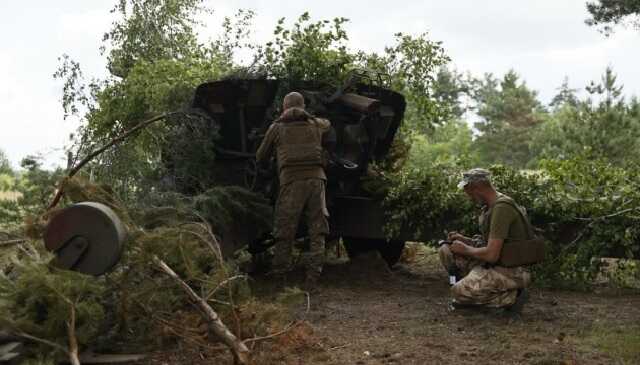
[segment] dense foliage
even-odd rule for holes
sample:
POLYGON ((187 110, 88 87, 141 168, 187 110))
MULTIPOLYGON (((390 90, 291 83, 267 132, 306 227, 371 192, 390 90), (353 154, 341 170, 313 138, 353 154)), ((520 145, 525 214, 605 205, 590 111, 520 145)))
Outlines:
MULTIPOLYGON (((533 171, 521 171, 502 165, 492 165, 493 182, 499 191, 512 197, 526 208, 533 224, 548 241, 548 259, 536 268, 536 281, 543 285, 585 287, 598 275, 600 262, 595 257, 640 257, 640 196, 635 188, 640 181, 638 166, 631 168, 616 167, 605 161, 582 157, 563 160, 542 160, 540 169, 533 171)), ((425 240, 433 242, 444 237, 444 231, 458 230, 472 235, 478 233, 477 218, 479 211, 456 186, 462 171, 470 166, 464 160, 424 165, 420 168, 408 169, 391 178, 391 189, 386 198, 386 204, 390 212, 389 235, 405 229, 416 233, 425 240)))
POLYGON ((609 161, 615 165, 621 166, 640 157, 640 120, 639 103, 636 97, 626 98, 621 85, 612 69, 608 67, 599 80, 586 85, 582 94, 568 86, 568 79, 564 80, 548 106, 538 100, 536 92, 528 88, 515 72, 509 71, 500 80, 489 73, 482 78, 458 79, 456 90, 465 90, 448 99, 456 110, 470 110, 476 113, 466 112, 450 119, 426 134, 414 129, 421 136, 416 147, 424 154, 441 160, 464 156, 478 164, 503 164, 516 168, 537 168, 541 159, 565 159, 584 154, 609 161), (468 128, 471 123, 476 127, 475 132, 468 128))
POLYGON ((0 232, 8 232, 14 234, 22 233, 22 224, 26 217, 37 215, 42 213, 44 208, 49 202, 64 171, 59 168, 51 170, 43 168, 42 163, 42 158, 38 156, 28 156, 21 161, 21 171, 8 174, 0 174, 0 232))
MULTIPOLYGON (((238 259, 231 257, 223 260, 212 231, 230 223, 229 219, 243 221, 257 229, 267 229, 271 222, 270 209, 262 198, 241 189, 220 187, 192 197, 186 197, 176 194, 158 197, 144 206, 127 208, 106 187, 95 185, 81 179, 72 179, 65 182, 66 194, 75 202, 88 200, 103 203, 114 209, 127 227, 129 234, 122 259, 115 270, 100 279, 55 268, 51 261, 53 255, 43 252, 42 243, 34 240, 0 258, 0 326, 53 342, 65 349, 68 336, 69 312, 73 309, 76 319, 76 333, 81 349, 99 340, 102 346, 121 346, 122 338, 131 338, 131 345, 149 345, 162 338, 169 340, 189 335, 179 330, 186 320, 195 328, 200 322, 198 315, 193 315, 181 289, 170 279, 156 270, 151 257, 159 257, 199 293, 205 293, 209 301, 228 323, 237 323, 233 330, 242 337, 268 334, 268 325, 283 326, 280 322, 268 322, 280 318, 287 318, 287 311, 275 304, 267 304, 262 308, 256 307, 251 297, 246 277, 238 272, 238 259)), ((61 353, 44 344, 41 348, 33 349, 34 354, 49 354, 46 358, 53 359, 61 353)))
MULTIPOLYGON (((429 40, 426 34, 415 36, 396 33, 396 44, 387 47, 381 55, 347 48, 348 37, 344 28, 347 18, 313 21, 308 13, 304 13, 290 25, 281 18, 273 31, 273 40, 263 44, 252 43, 249 39, 253 12, 240 10, 233 18, 224 19, 222 37, 207 44, 197 43, 197 16, 207 12, 200 1, 157 2, 153 1, 130 2, 123 0, 113 10, 121 16, 105 36, 103 50, 107 54, 110 77, 85 84, 80 66, 67 56, 61 58, 62 63, 55 76, 64 80, 63 105, 67 114, 84 120, 83 126, 75 138, 74 156, 77 161, 97 147, 145 119, 162 113, 183 110, 186 114, 148 128, 136 137, 103 154, 86 169, 95 180, 110 184, 126 200, 135 200, 158 188, 157 183, 169 177, 184 182, 196 183, 205 190, 216 181, 208 161, 214 159, 215 125, 190 113, 188 106, 195 86, 202 82, 228 77, 276 77, 285 81, 280 85, 285 89, 310 80, 331 93, 343 86, 353 69, 364 67, 385 74, 384 81, 396 90, 404 93, 409 101, 407 120, 414 127, 425 131, 449 117, 453 104, 436 100, 433 80, 439 67, 449 61, 440 43, 429 40), (252 62, 249 66, 242 66, 235 55, 241 53, 252 62)), ((278 98, 274 108, 280 108, 278 98)))
POLYGON ((638 197, 634 189, 638 182, 638 165, 640 117, 637 98, 626 99, 613 71, 607 67, 600 81, 589 83, 582 94, 569 87, 566 78, 548 107, 543 105, 514 72, 508 72, 500 81, 490 74, 479 80, 458 78, 457 82, 466 86, 455 88, 465 92, 451 99, 462 109, 468 108, 464 98, 471 94, 471 107, 480 119, 477 123, 477 135, 468 127, 468 112, 449 120, 427 135, 414 131, 410 139, 411 149, 400 173, 385 175, 389 191, 386 201, 390 210, 390 234, 399 230, 415 231, 426 240, 441 239, 445 230, 461 229, 468 233, 475 233, 477 212, 455 185, 463 169, 479 166, 491 167, 499 190, 513 197, 528 209, 535 225, 542 229, 549 242, 549 260, 538 268, 536 277, 539 283, 554 286, 569 285, 588 286, 598 273, 600 265, 599 257, 640 257, 640 238, 638 234, 638 197))
POLYGON ((12 175, 13 173, 10 162, 4 151, 0 148, 0 175, 12 175))
POLYGON ((613 30, 613 26, 621 24, 630 24, 636 28, 640 28, 640 1, 636 0, 598 0, 598 2, 587 2, 587 11, 591 14, 592 18, 586 20, 586 24, 593 26, 600 26, 605 34, 610 34, 613 30))
POLYGON ((536 93, 528 88, 524 82, 519 82, 519 76, 511 70, 501 80, 497 80, 491 75, 487 75, 483 80, 479 80, 475 94, 475 99, 477 103, 477 113, 481 120, 474 124, 480 133, 475 144, 478 154, 484 157, 485 161, 491 163, 501 162, 513 166, 524 166, 532 157, 529 144, 530 135, 544 120, 544 111, 541 104, 536 98, 536 93))

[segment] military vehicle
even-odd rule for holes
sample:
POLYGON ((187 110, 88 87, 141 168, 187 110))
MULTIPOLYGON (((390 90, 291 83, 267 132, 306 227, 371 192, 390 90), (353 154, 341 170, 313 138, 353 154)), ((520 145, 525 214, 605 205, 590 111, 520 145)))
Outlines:
MULTIPOLYGON (((274 204, 277 196, 278 184, 275 168, 264 168, 256 164, 255 153, 270 124, 278 117, 282 96, 291 91, 297 91, 304 95, 308 113, 331 121, 332 126, 323 142, 327 158, 327 204, 330 214, 330 236, 327 242, 336 242, 341 239, 350 258, 369 250, 377 250, 390 266, 397 262, 404 246, 404 237, 388 239, 383 231, 385 216, 380 198, 373 197, 363 189, 362 180, 368 173, 370 165, 387 157, 396 133, 402 122, 405 109, 405 98, 389 88, 389 77, 382 74, 359 70, 351 72, 342 86, 337 89, 311 82, 305 82, 294 85, 288 80, 266 79, 229 79, 203 83, 196 88, 190 111, 194 115, 199 115, 205 131, 218 131, 214 145, 215 161, 205 161, 206 168, 217 170, 215 184, 241 186, 264 195, 274 204)), ((50 222, 44 235, 46 247, 57 254, 57 266, 98 276, 111 269, 120 259, 126 232, 123 225, 111 209, 101 204, 86 202, 67 207, 50 222)), ((224 254, 229 255, 248 243, 250 252, 255 255, 265 251, 273 241, 268 228, 261 230, 237 219, 234 224, 216 228, 224 254)), ((165 163, 173 181, 172 188, 188 194, 202 188, 202 182, 187 176, 182 181, 176 168, 184 166, 168 157, 165 163)), ((169 149, 176 150, 188 159, 195 158, 192 151, 179 151, 186 146, 168 145, 169 149)), ((207 132, 199 141, 186 140, 189 146, 210 139, 207 132)), ((299 239, 304 241, 306 226, 299 229, 299 239)), ((178 124, 189 128, 190 119, 178 124)))
MULTIPOLYGON (((330 132, 325 135, 324 147, 328 156, 327 173, 327 203, 330 213, 330 240, 341 239, 350 257, 371 249, 378 250, 389 265, 393 265, 399 258, 404 246, 403 239, 387 239, 383 231, 385 216, 380 200, 371 196, 362 188, 362 179, 367 173, 371 163, 379 162, 387 157, 396 133, 403 120, 405 108, 404 96, 388 88, 389 76, 362 70, 351 71, 342 87, 335 89, 307 81, 292 86, 287 80, 263 79, 233 79, 216 81, 202 84, 196 89, 192 107, 205 113, 219 128, 220 139, 216 143, 216 166, 225 172, 225 184, 239 185, 264 194, 274 202, 277 194, 277 177, 273 168, 266 171, 255 163, 255 153, 268 127, 278 115, 282 95, 292 91, 299 91, 305 98, 306 108, 312 115, 330 120, 332 127, 330 132)), ((226 250, 231 250, 250 241, 250 251, 255 253, 265 246, 268 236, 240 224, 221 233, 223 245, 226 250)), ((299 234, 304 237, 304 226, 299 234)))

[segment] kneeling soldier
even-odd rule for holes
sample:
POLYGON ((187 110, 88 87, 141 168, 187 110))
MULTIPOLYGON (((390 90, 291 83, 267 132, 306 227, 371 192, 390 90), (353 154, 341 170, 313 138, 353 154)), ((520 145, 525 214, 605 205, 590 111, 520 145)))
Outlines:
POLYGON ((473 169, 464 173, 458 186, 463 189, 470 199, 483 206, 479 221, 481 236, 467 237, 455 232, 449 233, 448 239, 451 244, 442 245, 439 251, 441 262, 450 274, 457 273, 462 279, 452 284, 452 308, 458 308, 468 306, 481 306, 512 309, 519 312, 527 297, 525 289, 530 284, 531 274, 524 265, 539 261, 543 255, 544 243, 535 237, 533 230, 524 210, 511 198, 496 191, 490 182, 490 172, 483 169, 473 169))

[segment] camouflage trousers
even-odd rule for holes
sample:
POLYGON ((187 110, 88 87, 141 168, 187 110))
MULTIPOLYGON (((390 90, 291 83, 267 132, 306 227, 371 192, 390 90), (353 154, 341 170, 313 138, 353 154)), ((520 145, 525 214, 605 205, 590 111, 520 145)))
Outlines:
POLYGON ((523 267, 508 268, 500 266, 486 267, 483 262, 454 254, 450 250, 449 245, 442 245, 439 250, 439 256, 445 270, 457 269, 463 278, 451 287, 453 299, 456 303, 468 305, 480 305, 490 307, 503 307, 512 305, 516 302, 517 289, 527 287, 530 282, 530 272, 523 267))
POLYGON ((274 235, 276 240, 274 251, 274 268, 286 268, 292 266, 292 251, 301 216, 303 217, 307 227, 310 240, 309 250, 303 254, 304 263, 307 269, 307 274, 319 276, 324 263, 325 247, 325 237, 329 232, 327 218, 328 214, 325 202, 325 181, 320 179, 306 179, 293 181, 281 187, 275 209, 274 235))

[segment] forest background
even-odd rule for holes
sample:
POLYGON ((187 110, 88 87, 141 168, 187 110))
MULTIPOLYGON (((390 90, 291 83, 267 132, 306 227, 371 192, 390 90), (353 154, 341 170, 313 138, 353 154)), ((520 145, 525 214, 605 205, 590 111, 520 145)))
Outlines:
MULTIPOLYGON (((97 79, 83 74, 81 65, 68 55, 62 55, 54 77, 63 83, 62 104, 66 118, 79 118, 81 126, 68 145, 68 166, 51 170, 43 167, 41 156, 26 156, 16 171, 0 151, 0 231, 9 238, 29 235, 37 241, 43 213, 67 171, 100 146, 144 120, 189 106, 195 87, 202 82, 228 77, 275 77, 290 80, 316 80, 334 89, 341 86, 350 70, 362 67, 390 75, 390 87, 404 95, 408 103, 404 122, 391 158, 377 166, 369 185, 388 205, 389 217, 388 233, 406 226, 418 232, 440 232, 457 226, 471 233, 476 211, 455 186, 462 170, 479 165, 491 169, 498 189, 512 196, 527 208, 533 222, 548 238, 549 260, 535 268, 537 286, 589 288, 601 269, 599 257, 612 256, 627 258, 640 258, 640 117, 640 99, 624 94, 623 82, 610 67, 580 92, 570 87, 568 80, 558 80, 557 93, 549 104, 543 104, 514 69, 502 75, 471 76, 451 68, 445 45, 426 34, 395 34, 394 42, 377 54, 352 48, 345 28, 348 18, 316 19, 306 12, 293 20, 282 19, 274 24, 272 41, 255 44, 250 37, 253 27, 254 12, 240 9, 235 16, 224 19, 222 37, 203 43, 198 38, 201 15, 211 11, 201 0, 118 0, 113 9, 116 19, 105 34, 100 50, 107 61, 108 77, 97 79)), ((168 118, 169 123, 154 125, 91 161, 78 176, 83 187, 98 186, 122 207, 141 212, 148 208, 172 204, 195 210, 216 226, 232 220, 234 215, 265 212, 258 196, 217 186, 215 172, 207 167, 215 156, 216 130, 197 129, 198 121, 179 115, 168 118), (165 167, 162 156, 168 153, 180 168, 177 174, 200 184, 199 195, 186 197, 168 193, 162 186, 165 167), (167 143, 176 149, 167 152, 167 143)), ((633 0, 620 7, 602 1, 588 4, 587 23, 609 34, 620 22, 636 28, 640 6, 633 0)), ((46 272, 24 263, 25 278, 37 278, 54 293, 66 293, 62 299, 75 295, 90 304, 79 313, 88 317, 105 311, 96 309, 95 301, 110 283, 90 284, 78 278, 67 278, 83 282, 81 293, 43 278, 46 272)), ((198 257, 187 257, 183 263, 174 259, 170 262, 191 280, 216 285, 198 257)), ((170 261, 172 252, 162 252, 157 246, 168 233, 138 237, 145 252, 129 263, 133 268, 155 253, 170 261)), ((624 286, 640 277, 639 268, 633 262, 619 266, 618 284, 624 286)), ((10 290, 15 296, 0 304, 16 307, 33 281, 28 280, 10 290)), ((65 327, 59 317, 33 331, 50 334, 65 327)), ((253 217, 257 224, 268 224, 265 214, 253 217)), ((131 225, 143 214, 125 214, 131 225)), ((77 197, 68 193, 62 205, 72 203, 77 197)), ((87 337, 97 328, 86 327, 87 337)), ((24 311, 24 322, 29 322, 30 314, 24 311)))

